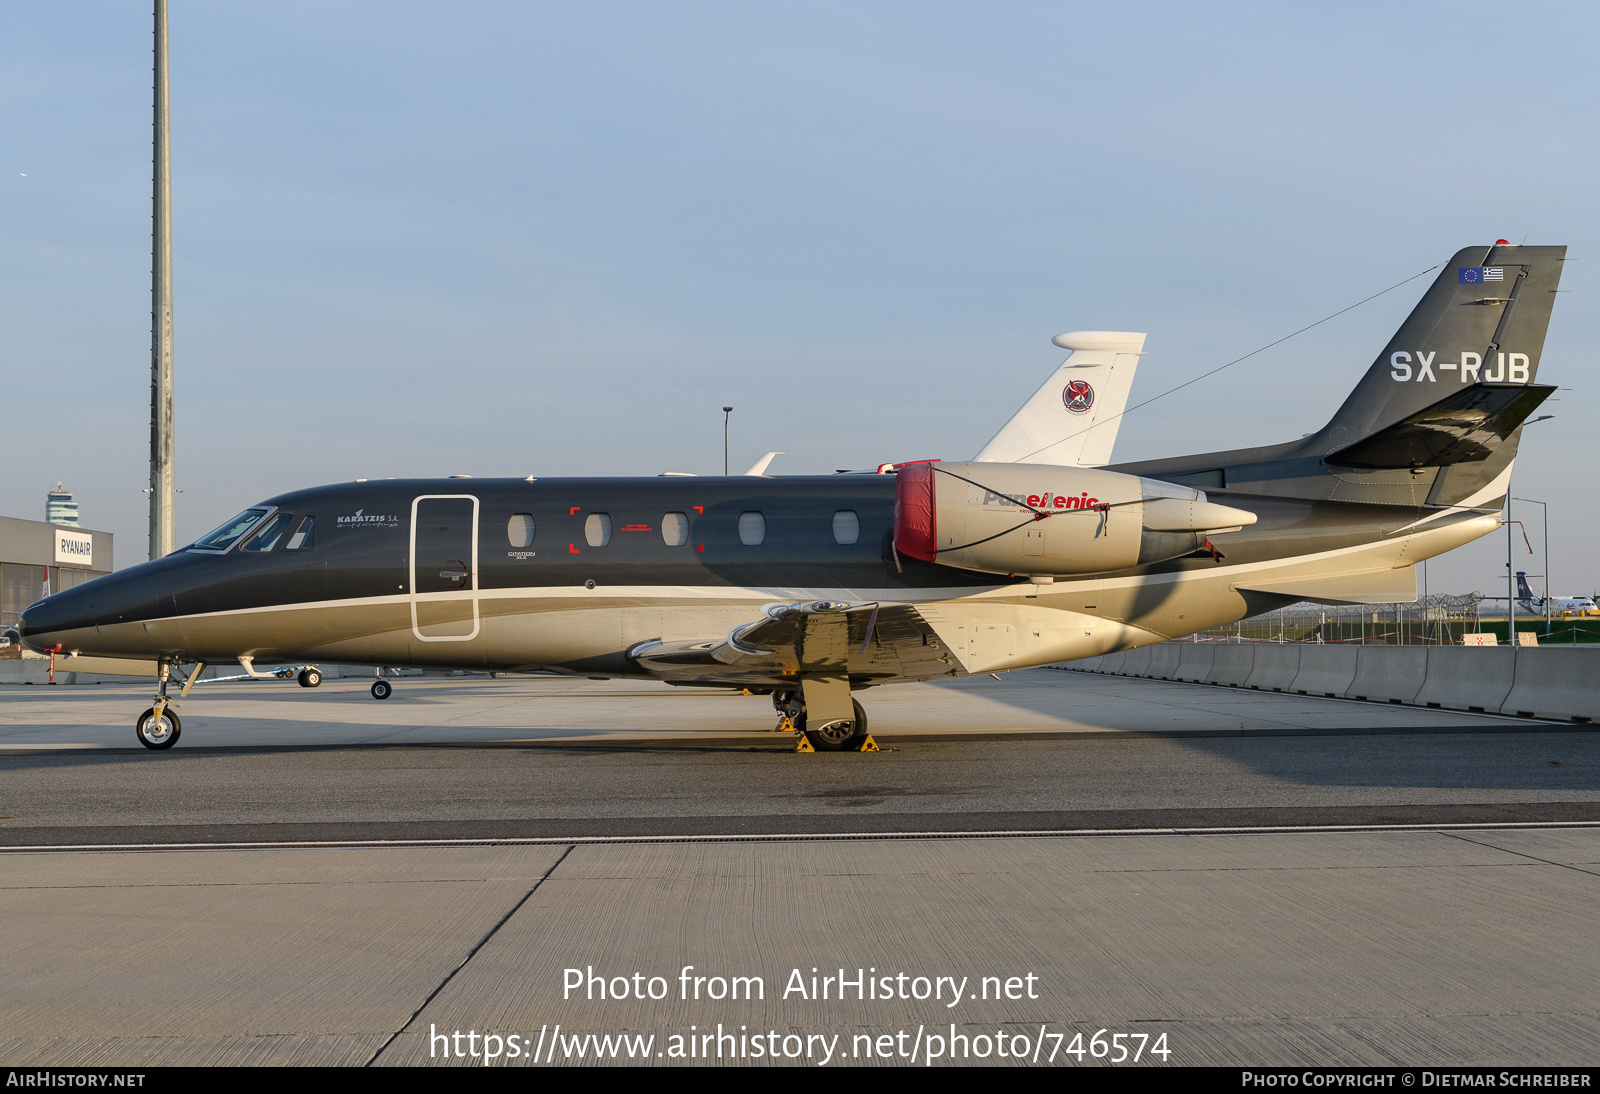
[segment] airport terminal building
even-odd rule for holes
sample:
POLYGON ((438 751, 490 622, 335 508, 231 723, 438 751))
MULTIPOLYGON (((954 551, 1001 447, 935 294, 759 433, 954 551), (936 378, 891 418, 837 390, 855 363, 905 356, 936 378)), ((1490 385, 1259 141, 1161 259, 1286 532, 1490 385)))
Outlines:
POLYGON ((45 595, 66 589, 113 570, 113 533, 8 517, 0 517, 0 627, 19 624, 23 609, 45 595))

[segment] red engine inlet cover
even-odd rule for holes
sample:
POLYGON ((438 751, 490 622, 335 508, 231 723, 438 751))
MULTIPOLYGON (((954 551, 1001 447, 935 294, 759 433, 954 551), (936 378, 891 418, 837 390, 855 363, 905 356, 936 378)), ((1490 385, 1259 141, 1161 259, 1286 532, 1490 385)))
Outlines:
POLYGON ((936 524, 934 471, 930 463, 916 463, 899 467, 896 473, 894 540, 895 548, 900 554, 928 562, 936 562, 936 524))

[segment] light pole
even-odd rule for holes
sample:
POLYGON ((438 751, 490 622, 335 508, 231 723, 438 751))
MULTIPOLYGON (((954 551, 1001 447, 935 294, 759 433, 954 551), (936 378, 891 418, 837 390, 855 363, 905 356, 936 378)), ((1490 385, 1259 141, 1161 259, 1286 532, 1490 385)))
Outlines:
POLYGON ((152 329, 151 378, 149 556, 153 561, 175 550, 175 497, 173 412, 172 292, 170 199, 170 163, 167 32, 167 0, 156 0, 154 12, 154 139, 152 329))
POLYGON ((1514 500, 1540 505, 1542 510, 1542 533, 1544 541, 1544 572, 1543 576, 1546 623, 1546 637, 1550 637, 1551 629, 1551 611, 1548 545, 1548 508, 1545 502, 1518 497, 1514 500))
POLYGON ((726 478, 729 474, 729 417, 734 408, 731 406, 723 406, 723 411, 725 416, 724 427, 724 475, 726 478))
POLYGON ((1513 546, 1511 500, 1508 495, 1505 506, 1505 525, 1507 530, 1508 630, 1508 641, 1515 650, 1517 643, 1515 624, 1515 576, 1513 566, 1513 546))

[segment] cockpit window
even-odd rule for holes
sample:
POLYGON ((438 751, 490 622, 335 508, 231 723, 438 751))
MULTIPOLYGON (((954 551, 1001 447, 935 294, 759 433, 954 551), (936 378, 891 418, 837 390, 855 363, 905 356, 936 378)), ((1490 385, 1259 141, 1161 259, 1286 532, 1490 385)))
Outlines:
POLYGON ((283 537, 293 519, 294 513, 279 511, 264 522, 240 544, 239 551, 263 553, 271 551, 283 537))
POLYGON ((225 551, 231 547, 263 517, 271 510, 264 508, 255 508, 244 511, 193 544, 190 549, 216 551, 225 551))
POLYGON ((311 550, 314 546, 314 516, 308 514, 301 521, 285 545, 285 550, 311 550))

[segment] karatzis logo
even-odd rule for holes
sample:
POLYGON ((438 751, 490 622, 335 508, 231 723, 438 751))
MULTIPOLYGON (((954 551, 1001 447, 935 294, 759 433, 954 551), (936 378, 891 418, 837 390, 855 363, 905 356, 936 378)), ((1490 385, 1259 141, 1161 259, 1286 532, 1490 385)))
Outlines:
POLYGON ((398 517, 394 515, 366 514, 363 508, 352 515, 336 517, 336 526, 342 529, 347 528, 391 528, 400 526, 398 517))

